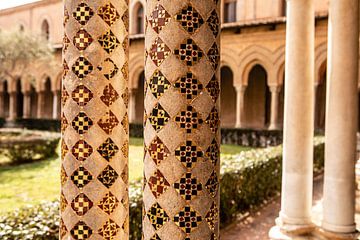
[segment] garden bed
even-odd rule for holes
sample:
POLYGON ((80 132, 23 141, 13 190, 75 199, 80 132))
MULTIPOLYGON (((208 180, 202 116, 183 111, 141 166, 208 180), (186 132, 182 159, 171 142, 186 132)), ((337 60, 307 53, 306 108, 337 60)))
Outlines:
MULTIPOLYGON (((264 149, 246 151, 234 156, 229 156, 222 160, 221 183, 221 197, 220 212, 221 226, 224 227, 232 221, 240 214, 244 213, 261 204, 268 199, 279 194, 281 183, 281 164, 282 160, 281 151, 281 146, 264 149)), ((53 203, 45 203, 38 206, 25 208, 5 215, 0 218, 0 239, 4 240, 17 239, 47 239, 49 240, 58 238, 59 217, 58 212, 59 204, 55 202, 53 203)), ((130 183, 130 228, 131 240, 136 240, 141 239, 142 203, 142 193, 140 180, 130 183)), ((322 172, 324 161, 324 142, 323 138, 316 138, 314 148, 314 173, 322 172)))

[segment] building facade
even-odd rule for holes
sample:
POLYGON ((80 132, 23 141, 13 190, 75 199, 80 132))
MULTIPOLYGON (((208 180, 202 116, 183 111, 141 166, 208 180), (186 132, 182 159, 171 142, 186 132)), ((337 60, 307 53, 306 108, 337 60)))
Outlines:
MULTIPOLYGON (((231 127, 263 129, 277 129, 282 127, 283 112, 286 14, 286 0, 223 0, 222 4, 221 67, 221 89, 222 127, 231 127)), ((61 0, 45 0, 21 6, 0 11, 0 30, 6 30, 17 29, 45 36, 55 48, 58 67, 49 68, 45 66, 37 69, 30 69, 31 77, 17 76, 16 80, 2 79, 0 86, 0 117, 11 118, 41 118, 58 119, 60 115, 60 101, 62 72, 61 55, 63 28, 62 23, 63 9, 61 0)), ((143 116, 144 58, 144 0, 131 0, 130 5, 130 36, 129 85, 130 94, 129 117, 131 123, 142 123, 143 116)), ((325 106, 327 39, 328 0, 318 0, 315 4, 315 83, 314 87, 316 95, 315 112, 315 127, 323 130, 325 123, 325 106)))

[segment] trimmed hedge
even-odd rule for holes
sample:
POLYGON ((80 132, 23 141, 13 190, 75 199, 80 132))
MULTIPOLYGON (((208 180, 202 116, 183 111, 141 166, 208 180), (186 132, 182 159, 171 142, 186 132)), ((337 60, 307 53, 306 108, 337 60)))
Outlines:
POLYGON ((59 142, 60 138, 60 134, 40 131, 33 131, 18 129, 5 129, 0 131, 0 154, 5 156, 9 159, 11 164, 18 164, 31 162, 33 161, 45 159, 56 155, 56 148, 59 142))
MULTIPOLYGON (((279 194, 281 183, 281 146, 264 149, 247 151, 227 158, 222 160, 221 183, 220 192, 221 194, 220 213, 221 226, 223 227, 235 219, 237 215, 247 212, 252 208, 258 206, 268 199, 279 194)), ((0 218, 0 239, 4 240, 19 239, 56 239, 59 219, 58 214, 58 203, 48 203, 35 207, 25 208, 14 213, 8 213, 0 218), (38 232, 43 233, 42 237, 38 238, 38 232), (41 217, 34 217, 38 215, 41 217)), ((136 240, 141 239, 142 203, 142 185, 140 181, 130 183, 130 240, 136 240)), ((322 171, 324 162, 324 142, 323 138, 316 138, 314 148, 314 172, 318 173, 322 171)))

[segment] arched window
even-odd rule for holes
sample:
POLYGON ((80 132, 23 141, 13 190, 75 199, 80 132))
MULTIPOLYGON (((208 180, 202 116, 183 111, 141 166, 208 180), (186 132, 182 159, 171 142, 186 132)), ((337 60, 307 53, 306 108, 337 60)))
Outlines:
POLYGON ((139 34, 144 33, 144 9, 142 5, 143 4, 139 4, 136 11, 136 34, 139 34))
POLYGON ((20 24, 19 26, 19 30, 20 32, 24 32, 24 25, 20 24))
POLYGON ((49 24, 47 20, 43 20, 41 27, 41 35, 47 40, 49 40, 50 31, 49 28, 49 24))
POLYGON ((287 5, 286 1, 287 3, 287 0, 282 0, 281 5, 281 14, 282 16, 286 16, 286 11, 287 5))
POLYGON ((224 3, 224 23, 235 22, 236 22, 236 5, 237 1, 235 0, 226 0, 224 3))

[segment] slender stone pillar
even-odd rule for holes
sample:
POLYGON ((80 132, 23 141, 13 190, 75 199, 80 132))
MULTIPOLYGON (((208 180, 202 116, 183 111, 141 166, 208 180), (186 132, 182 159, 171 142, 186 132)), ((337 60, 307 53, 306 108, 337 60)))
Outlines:
POLYGON ((271 109, 270 124, 269 129, 271 130, 278 129, 279 127, 279 121, 278 117, 279 109, 279 99, 280 87, 276 86, 272 86, 270 87, 271 97, 271 109))
POLYGON ((5 116, 5 109, 4 96, 4 92, 2 91, 0 91, 0 118, 4 118, 5 116))
POLYGON ((357 129, 358 107, 358 97, 357 93, 358 77, 359 30, 359 4, 358 0, 352 0, 340 1, 332 0, 330 3, 329 22, 328 63, 328 73, 329 79, 327 91, 328 91, 327 106, 325 142, 326 146, 325 151, 325 166, 323 212, 323 220, 322 225, 325 230, 337 233, 355 233, 355 169, 357 140, 356 135, 357 129))
POLYGON ((23 118, 30 118, 31 114, 31 93, 28 91, 27 90, 24 94, 24 98, 23 111, 23 118))
POLYGON ((37 118, 41 119, 44 118, 45 106, 45 93, 44 91, 41 91, 37 92, 37 118))
POLYGON ((246 86, 239 86, 241 87, 236 87, 236 91, 237 95, 236 100, 236 128, 239 128, 244 127, 244 96, 246 88, 246 86))
POLYGON ((9 115, 8 120, 10 120, 11 121, 16 119, 17 117, 17 92, 10 92, 9 95, 10 96, 9 99, 9 115))
POLYGON ((60 97, 60 92, 59 90, 55 90, 54 92, 53 90, 53 113, 52 111, 53 115, 52 117, 53 119, 57 119, 61 116, 59 116, 60 104, 59 99, 61 96, 60 97))
POLYGON ((130 123, 134 123, 136 120, 136 96, 137 90, 133 89, 130 89, 129 94, 129 121, 130 123))
MULTIPOLYGON (((277 220, 277 224, 283 233, 299 233, 305 231, 311 230, 312 223, 311 218, 312 196, 313 168, 313 147, 314 113, 313 109, 314 103, 314 26, 314 0, 287 0, 287 7, 286 51, 285 76, 285 98, 283 156, 282 191, 281 194, 281 210, 279 218, 277 220)), ((278 237, 272 235, 273 231, 270 231, 270 236, 275 239, 278 237)))
POLYGON ((61 206, 60 239, 118 239, 125 240, 129 239, 128 172, 128 135, 129 131, 127 110, 128 100, 128 1, 124 0, 70 0, 64 2, 65 15, 64 22, 65 29, 63 55, 64 75, 62 85, 62 129, 61 206))
POLYGON ((144 138, 145 144, 144 175, 145 179, 143 200, 144 204, 143 232, 144 240, 157 239, 189 239, 206 240, 219 238, 219 194, 220 161, 219 157, 220 141, 219 99, 220 21, 220 1, 209 0, 201 1, 166 1, 148 0, 146 8, 148 21, 145 36, 145 46, 147 50, 145 65, 146 86, 145 103, 145 117, 144 138))

